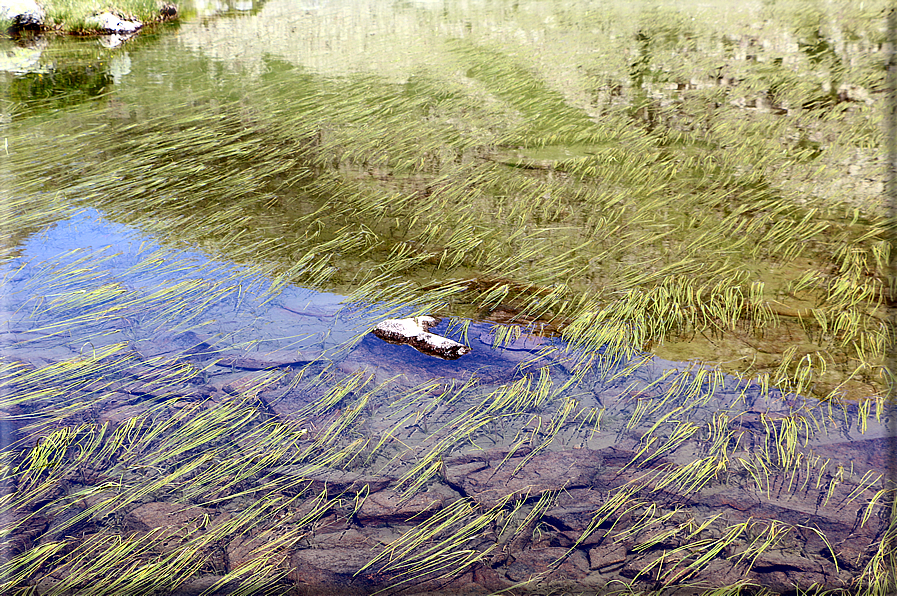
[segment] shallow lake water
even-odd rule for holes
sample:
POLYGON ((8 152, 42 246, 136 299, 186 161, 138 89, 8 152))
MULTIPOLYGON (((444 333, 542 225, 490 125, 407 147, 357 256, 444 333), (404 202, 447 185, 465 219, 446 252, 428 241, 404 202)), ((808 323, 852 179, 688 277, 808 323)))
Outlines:
POLYGON ((720 2, 696 8, 657 2, 620 7, 596 2, 299 2, 183 4, 180 21, 125 38, 2 39, 2 255, 0 266, 0 463, 2 467, 0 592, 50 594, 604 594, 608 593, 757 594, 886 593, 894 584, 893 445, 887 362, 892 285, 883 192, 883 27, 877 7, 720 2), (472 348, 458 359, 443 360, 370 333, 384 319, 438 316, 433 332, 472 348))

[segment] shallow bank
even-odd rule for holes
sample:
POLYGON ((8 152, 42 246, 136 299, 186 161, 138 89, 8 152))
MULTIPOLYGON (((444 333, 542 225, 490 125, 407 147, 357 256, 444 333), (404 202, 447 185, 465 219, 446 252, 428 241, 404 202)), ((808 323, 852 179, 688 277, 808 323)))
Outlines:
POLYGON ((172 3, 153 0, 123 0, 104 6, 100 9, 96 3, 77 0, 72 2, 62 2, 47 0, 39 3, 34 0, 1 0, 0 5, 0 28, 13 35, 19 35, 25 32, 53 32, 83 35, 106 34, 133 35, 145 26, 175 19, 178 15, 178 6, 172 3))

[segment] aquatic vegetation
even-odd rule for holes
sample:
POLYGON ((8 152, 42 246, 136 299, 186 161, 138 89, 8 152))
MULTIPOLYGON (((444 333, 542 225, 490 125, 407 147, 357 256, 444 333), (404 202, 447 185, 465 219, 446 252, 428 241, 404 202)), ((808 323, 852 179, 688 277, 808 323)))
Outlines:
MULTIPOLYGON (((403 80, 367 71, 334 77, 267 57, 260 72, 229 72, 205 57, 182 56, 162 95, 134 85, 58 113, 21 109, 7 128, 4 178, 16 196, 4 203, 3 356, 0 360, 0 410, 17 434, 0 453, 4 591, 131 593, 174 590, 201 575, 249 593, 276 593, 296 584, 317 550, 342 553, 334 528, 361 554, 332 568, 330 579, 369 592, 445 586, 485 573, 497 590, 552 590, 552 584, 643 593, 681 588, 712 594, 779 592, 885 594, 894 586, 894 496, 877 450, 884 444, 892 378, 885 359, 894 339, 888 313, 894 291, 889 216, 862 195, 834 189, 852 155, 881 160, 882 55, 833 45, 835 25, 823 13, 764 4, 765 29, 755 34, 737 11, 719 23, 673 8, 568 13, 559 5, 552 9, 565 28, 540 28, 539 48, 501 32, 440 37, 438 48, 403 80), (425 361, 366 336, 377 321, 425 315, 446 318, 439 334, 475 349, 453 363, 425 361), (52 233, 53 222, 86 230, 85 212, 151 235, 102 249, 28 253, 23 241, 52 233), (299 286, 348 296, 338 310, 284 297, 299 286), (582 67, 568 72, 569 60, 536 59, 574 54, 582 67)), ((843 34, 860 46, 874 48, 882 36, 865 11, 843 7, 843 34)), ((154 80, 154 67, 134 62, 135 80, 154 80)))

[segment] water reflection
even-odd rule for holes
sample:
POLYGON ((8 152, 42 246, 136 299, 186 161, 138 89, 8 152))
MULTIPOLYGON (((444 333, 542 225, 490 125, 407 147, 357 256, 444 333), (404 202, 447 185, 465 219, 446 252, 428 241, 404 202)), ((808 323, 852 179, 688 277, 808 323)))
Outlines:
POLYGON ((6 355, 31 361, 45 350, 62 355, 67 349, 71 356, 123 344, 147 357, 172 351, 171 341, 202 344, 210 357, 215 356, 224 364, 237 365, 252 361, 255 368, 310 361, 325 356, 354 337, 368 322, 343 313, 342 297, 291 287, 280 289, 275 296, 263 291, 271 282, 211 261, 197 253, 169 251, 123 226, 110 223, 88 209, 50 228, 23 246, 21 257, 4 263, 7 274, 4 296, 8 330, 17 330, 18 335, 7 336, 6 355))
POLYGON ((193 14, 200 18, 205 19, 228 16, 232 17, 237 16, 257 13, 266 2, 263 0, 195 0, 181 6, 181 10, 187 14, 193 14))
POLYGON ((78 105, 108 93, 114 85, 120 85, 130 72, 131 65, 129 53, 115 49, 134 36, 106 35, 86 40, 61 40, 36 35, 14 39, 0 39, 0 74, 5 82, 4 89, 7 100, 13 102, 16 110, 25 113, 78 105))
MULTIPOLYGON (((627 359, 614 352, 572 350, 559 338, 532 336, 523 328, 445 319, 431 331, 474 347, 474 351, 458 360, 442 361, 407 347, 383 342, 367 332, 380 320, 414 314, 413 309, 399 305, 350 303, 342 296, 284 284, 246 268, 212 260, 198 252, 169 249, 126 226, 110 222, 89 208, 44 230, 23 244, 20 255, 3 263, 3 357, 39 369, 90 355, 126 352, 144 361, 175 357, 193 360, 204 381, 240 370, 299 369, 313 363, 336 364, 345 373, 374 372, 376 380, 403 387, 421 386, 437 379, 478 384, 482 389, 516 381, 538 371, 552 374, 555 383, 586 384, 596 396, 626 385, 624 392, 649 400, 677 394, 676 386, 692 378, 700 388, 693 396, 719 403, 707 415, 741 405, 747 413, 784 416, 799 412, 823 419, 825 406, 690 362, 673 362, 636 351, 627 359)), ((815 445, 833 442, 862 426, 866 439, 886 436, 882 422, 847 418, 837 422, 829 429, 806 430, 805 442, 815 445)), ((15 399, 3 403, 30 408, 28 401, 15 399)), ((596 397, 595 405, 609 407, 596 397)))
MULTIPOLYGON (((23 244, 19 256, 3 263, 5 324, 4 356, 43 365, 115 346, 135 351, 145 358, 173 352, 177 346, 188 346, 183 354, 217 362, 215 371, 233 367, 251 370, 304 365, 317 360, 329 362, 356 361, 346 365, 351 372, 367 366, 383 366, 385 378, 413 370, 421 382, 441 376, 466 381, 489 370, 493 382, 514 380, 518 374, 553 366, 565 375, 593 365, 600 379, 635 375, 660 392, 668 375, 696 369, 693 363, 677 363, 638 353, 601 364, 603 349, 593 353, 570 351, 561 339, 531 335, 518 328, 509 336, 504 326, 446 319, 432 331, 475 347, 474 352, 458 361, 441 362, 409 348, 383 343, 367 333, 383 317, 402 317, 415 311, 395 305, 364 305, 349 303, 343 296, 282 284, 246 268, 212 260, 198 252, 168 249, 127 226, 110 222, 89 208, 44 230, 23 244), (388 355, 395 367, 392 371, 375 356, 353 352, 359 345, 381 357, 388 355)), ((746 384, 731 376, 713 373, 727 390, 718 397, 737 400, 746 384)), ((771 392, 781 403, 798 398, 771 392)))
POLYGON ((494 382, 514 379, 527 370, 548 365, 546 347, 557 348, 561 341, 526 336, 506 344, 496 339, 492 325, 477 323, 460 326, 447 319, 432 331, 476 345, 476 350, 462 362, 442 363, 407 348, 386 344, 365 335, 383 316, 401 317, 415 312, 402 306, 349 304, 343 296, 282 284, 243 268, 212 260, 197 252, 168 249, 130 228, 104 219, 97 211, 87 209, 34 235, 20 247, 19 256, 3 263, 4 332, 3 356, 39 367, 110 349, 125 349, 145 360, 183 350, 183 356, 198 357, 205 365, 205 377, 233 368, 260 370, 278 367, 300 367, 316 361, 342 364, 351 372, 370 366, 381 368, 383 379, 405 374, 417 379, 401 381, 411 385, 441 377, 461 380, 487 376, 494 382))
POLYGON ((6 39, 2 40, 3 50, 0 54, 0 71, 17 74, 30 73, 44 73, 49 72, 48 66, 41 64, 41 53, 50 43, 46 37, 32 36, 18 40, 14 42, 6 39))

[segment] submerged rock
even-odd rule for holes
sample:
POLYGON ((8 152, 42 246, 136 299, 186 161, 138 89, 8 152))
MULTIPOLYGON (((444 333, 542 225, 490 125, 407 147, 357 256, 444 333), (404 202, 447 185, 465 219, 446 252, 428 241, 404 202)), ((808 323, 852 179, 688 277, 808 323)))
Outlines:
POLYGON ((430 333, 429 329, 440 323, 435 317, 424 316, 404 319, 387 319, 376 326, 372 331, 375 336, 389 343, 400 344, 406 344, 425 354, 448 360, 453 360, 471 352, 471 348, 445 337, 430 333))
POLYGON ((487 346, 501 351, 522 352, 536 353, 543 349, 550 344, 549 339, 530 333, 525 332, 512 334, 503 339, 500 336, 497 341, 495 330, 491 330, 480 334, 478 338, 480 342, 487 346))
MULTIPOLYGON (((460 493, 469 496, 485 507, 493 507, 509 494, 515 494, 525 498, 551 491, 592 486, 603 469, 603 461, 598 452, 587 450, 566 450, 545 453, 532 457, 506 457, 498 459, 467 461, 466 457, 445 461, 445 482, 460 493)), ((484 452, 484 457, 488 457, 488 452, 484 452)))

